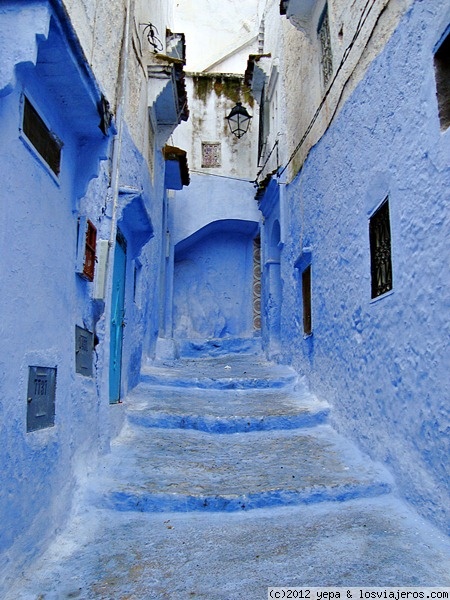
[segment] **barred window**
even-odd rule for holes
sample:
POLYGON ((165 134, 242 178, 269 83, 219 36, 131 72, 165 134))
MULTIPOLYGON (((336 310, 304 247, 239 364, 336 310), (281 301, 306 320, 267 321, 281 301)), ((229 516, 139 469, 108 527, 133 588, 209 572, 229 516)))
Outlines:
POLYGON ((393 285, 391 250, 391 237, 389 207, 389 199, 387 198, 369 220, 369 229, 371 260, 371 276, 372 298, 378 297, 392 289, 393 285))
POLYGON ((55 174, 58 175, 60 171, 61 153, 62 144, 47 126, 27 97, 24 97, 23 123, 22 126, 23 132, 29 141, 55 174))
POLYGON ((220 142, 216 142, 212 143, 208 142, 202 142, 202 167, 206 168, 217 167, 221 167, 221 146, 220 142))
POLYGON ((450 124, 450 31, 435 53, 434 60, 437 96, 439 111, 439 116, 442 129, 447 129, 450 124))
POLYGON ((321 49, 321 62, 324 85, 327 86, 332 77, 333 71, 332 52, 329 22, 328 5, 326 5, 319 22, 318 33, 321 49))
POLYGON ((311 282, 311 265, 309 265, 302 271, 302 292, 303 314, 303 330, 305 335, 310 335, 312 332, 312 305, 311 282))

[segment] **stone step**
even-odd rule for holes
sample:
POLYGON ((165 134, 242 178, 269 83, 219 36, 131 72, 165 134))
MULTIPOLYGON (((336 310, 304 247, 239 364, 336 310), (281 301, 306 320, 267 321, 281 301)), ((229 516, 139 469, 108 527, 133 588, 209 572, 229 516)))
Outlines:
POLYGON ((231 338, 188 339, 180 339, 176 341, 180 357, 187 358, 215 357, 232 354, 245 355, 260 355, 262 351, 261 341, 261 337, 239 338, 231 338))
POLYGON ((354 446, 340 436, 328 425, 287 431, 271 431, 222 435, 189 430, 149 429, 128 425, 114 443, 104 465, 104 477, 98 477, 91 491, 91 500, 98 506, 121 511, 159 512, 164 511, 230 511, 335 501, 340 502, 355 498, 370 497, 391 492, 390 479, 381 469, 364 459, 354 446))
POLYGON ((180 389, 174 387, 139 385, 126 398, 128 422, 145 427, 192 429, 214 433, 229 433, 310 427, 326 422, 329 414, 329 404, 320 401, 308 392, 304 386, 297 386, 296 391, 257 389, 229 389, 225 390, 184 388, 180 389))
POLYGON ((181 388, 190 387, 206 389, 237 389, 268 388, 275 389, 295 385, 298 379, 297 373, 290 366, 269 363, 260 357, 236 356, 229 355, 217 358, 187 359, 144 366, 141 373, 141 386, 156 385, 177 387, 181 388))

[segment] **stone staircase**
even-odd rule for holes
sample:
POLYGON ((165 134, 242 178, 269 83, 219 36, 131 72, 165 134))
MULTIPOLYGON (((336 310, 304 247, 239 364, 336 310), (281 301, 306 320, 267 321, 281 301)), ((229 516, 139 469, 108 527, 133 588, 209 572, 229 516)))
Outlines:
POLYGON ((213 358, 178 360, 145 368, 140 385, 123 401, 128 420, 105 458, 81 485, 72 517, 46 553, 14 584, 2 600, 61 600, 68 597, 81 600, 134 599, 260 600, 267 597, 267 587, 356 586, 450 586, 450 544, 446 537, 422 521, 392 492, 390 478, 328 424, 329 407, 310 394, 293 369, 265 362, 257 355, 219 356, 213 358))
POLYGON ((102 476, 95 481, 94 502, 99 507, 118 510, 147 512, 232 511, 333 501, 340 502, 359 497, 372 497, 390 492, 391 486, 387 475, 361 455, 354 446, 344 439, 327 423, 329 406, 313 396, 290 367, 269 363, 254 354, 181 360, 144 368, 140 383, 127 398, 127 425, 113 444, 111 453, 105 460, 102 476))

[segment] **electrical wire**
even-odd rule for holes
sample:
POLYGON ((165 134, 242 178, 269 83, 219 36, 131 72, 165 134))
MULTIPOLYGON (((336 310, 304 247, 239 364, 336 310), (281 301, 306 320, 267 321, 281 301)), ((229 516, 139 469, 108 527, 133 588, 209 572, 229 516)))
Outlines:
POLYGON ((150 22, 148 23, 143 23, 140 25, 144 26, 143 33, 146 36, 149 43, 153 47, 153 51, 156 53, 163 51, 163 44, 159 37, 159 32, 156 26, 150 22))
POLYGON ((255 179, 253 183, 256 185, 258 181, 258 178, 265 168, 270 159, 270 158, 274 151, 277 147, 279 143, 280 142, 277 138, 273 146, 264 163, 258 172, 255 179))
MULTIPOLYGON (((327 89, 307 128, 288 160, 281 170, 276 174, 279 179, 286 170, 304 143, 317 120, 321 111, 327 100, 340 73, 348 58, 350 53, 362 30, 377 0, 368 0, 365 5, 361 14, 353 37, 343 54, 339 65, 335 72, 330 84, 327 89)), ((351 73, 345 82, 336 107, 329 124, 330 124, 336 114, 342 95, 344 89, 351 75, 351 73)), ((267 163, 267 160, 263 167, 258 173, 254 183, 258 184, 258 178, 267 163)), ((387 7, 385 6, 382 12, 387 7)))
POLYGON ((189 169, 190 173, 195 173, 197 174, 210 176, 222 178, 229 179, 237 181, 242 181, 248 183, 254 184, 255 182, 256 181, 252 180, 223 175, 216 174, 192 169, 189 169))

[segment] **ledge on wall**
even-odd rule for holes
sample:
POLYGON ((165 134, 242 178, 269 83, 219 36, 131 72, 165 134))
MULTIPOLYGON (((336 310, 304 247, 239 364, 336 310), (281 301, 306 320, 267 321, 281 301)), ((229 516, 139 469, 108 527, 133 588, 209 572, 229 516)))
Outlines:
POLYGON ((188 186, 190 183, 190 178, 186 151, 176 147, 166 145, 163 150, 163 154, 165 161, 165 188, 173 190, 181 190, 184 186, 188 186))
POLYGON ((324 2, 320 0, 280 0, 280 14, 285 15, 292 24, 298 29, 306 33, 310 32, 313 16, 319 4, 322 6, 324 2))
POLYGON ((131 258, 135 258, 140 254, 142 247, 154 236, 154 230, 150 216, 148 212, 142 190, 122 186, 119 190, 119 198, 122 211, 118 224, 122 232, 125 236, 129 244, 129 253, 131 258))
POLYGON ((160 140, 164 144, 181 121, 187 121, 189 116, 185 78, 184 65, 183 60, 164 55, 159 54, 155 57, 158 62, 147 66, 149 80, 148 89, 149 110, 153 110, 160 140))
POLYGON ((266 82, 270 70, 271 58, 271 53, 265 54, 251 54, 248 59, 247 66, 244 77, 244 81, 247 86, 250 87, 255 99, 259 98, 266 82))

